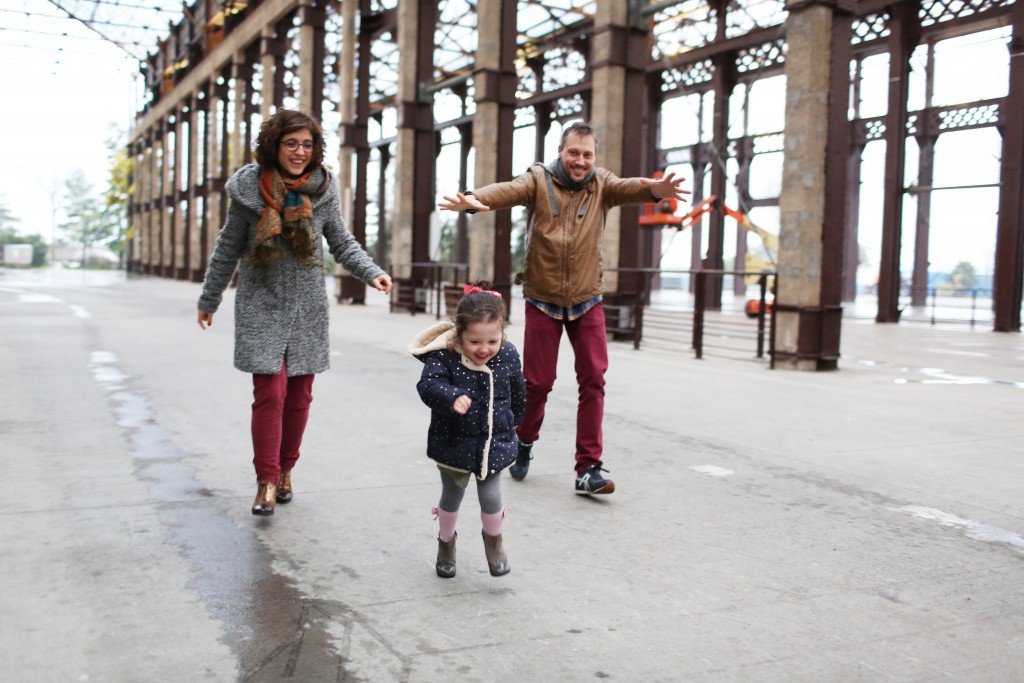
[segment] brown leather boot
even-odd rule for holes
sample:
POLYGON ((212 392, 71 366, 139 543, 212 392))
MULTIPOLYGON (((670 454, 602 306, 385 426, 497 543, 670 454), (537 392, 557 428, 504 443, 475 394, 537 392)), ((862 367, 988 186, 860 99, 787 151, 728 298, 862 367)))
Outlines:
POLYGON ((291 481, 291 471, 281 473, 276 492, 276 502, 282 504, 289 503, 293 497, 293 493, 291 481))
POLYGON ((501 576, 509 573, 511 568, 503 548, 502 539, 502 535, 491 536, 482 531, 486 558, 488 563, 490 574, 493 576, 501 576))
POLYGON ((277 484, 269 482, 259 482, 256 496, 252 508, 252 515, 268 516, 274 514, 276 498, 276 494, 277 484))
POLYGON ((455 576, 456 572, 456 547, 457 531, 449 542, 444 542, 438 535, 438 550, 436 564, 436 572, 439 577, 444 578, 451 578, 455 576))

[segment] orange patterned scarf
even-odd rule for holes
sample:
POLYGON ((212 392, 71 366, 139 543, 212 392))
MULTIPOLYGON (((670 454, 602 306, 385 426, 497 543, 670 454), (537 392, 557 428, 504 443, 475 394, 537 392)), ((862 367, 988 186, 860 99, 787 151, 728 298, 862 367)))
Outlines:
POLYGON ((280 251, 283 247, 278 236, 287 236, 294 231, 306 232, 311 243, 313 234, 313 214, 311 196, 321 195, 327 188, 329 179, 327 174, 321 166, 297 178, 284 178, 277 169, 263 168, 260 177, 260 192, 267 205, 263 212, 257 225, 254 251, 264 245, 280 251))

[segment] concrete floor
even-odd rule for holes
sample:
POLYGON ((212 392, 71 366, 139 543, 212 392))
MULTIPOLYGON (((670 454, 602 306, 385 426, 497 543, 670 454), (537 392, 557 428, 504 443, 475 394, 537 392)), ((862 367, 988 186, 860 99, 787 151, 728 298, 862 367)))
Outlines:
MULTIPOLYGON (((0 599, 0 681, 482 681, 1024 681, 1024 339, 1022 335, 845 320, 840 370, 829 373, 770 371, 763 362, 612 344, 605 423, 606 465, 619 490, 600 500, 574 496, 572 464, 576 394, 567 343, 533 468, 525 482, 503 481, 509 516, 504 533, 513 573, 497 579, 486 573, 474 495, 465 498, 460 526, 458 577, 444 581, 433 574, 437 469, 423 456, 428 412, 414 391, 420 367, 404 347, 433 317, 388 314, 383 296, 371 292, 369 306, 332 306, 332 370, 316 379, 312 417, 295 479, 296 500, 269 519, 249 514, 254 489, 248 428, 251 379, 232 368, 232 292, 208 332, 194 322, 198 284, 67 271, 0 271, 0 446, 9 493, 0 503, 5 588, 0 599)), ((522 314, 517 310, 509 339, 520 343, 522 314)))

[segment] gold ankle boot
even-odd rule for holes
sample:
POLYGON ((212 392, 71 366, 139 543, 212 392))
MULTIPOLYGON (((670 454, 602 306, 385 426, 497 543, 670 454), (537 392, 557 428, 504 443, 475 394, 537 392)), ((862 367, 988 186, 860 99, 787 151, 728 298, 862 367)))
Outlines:
POLYGON ((252 508, 252 515, 268 516, 274 514, 277 484, 269 482, 259 482, 256 496, 252 508))
POLYGON ((285 504, 291 501, 293 497, 293 493, 291 481, 291 471, 286 472, 282 472, 277 486, 276 497, 276 503, 285 504))

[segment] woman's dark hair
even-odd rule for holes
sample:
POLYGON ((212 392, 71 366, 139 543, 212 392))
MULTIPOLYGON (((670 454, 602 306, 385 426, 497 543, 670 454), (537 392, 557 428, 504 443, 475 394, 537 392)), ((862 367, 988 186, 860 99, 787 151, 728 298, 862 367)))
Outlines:
POLYGON ((501 320, 503 330, 505 318, 505 303, 501 296, 491 291, 493 285, 487 281, 478 281, 472 285, 486 291, 472 292, 466 295, 459 301, 454 318, 455 328, 455 339, 460 339, 463 334, 470 324, 480 322, 487 323, 501 320))
POLYGON ((322 130, 318 122, 306 114, 295 110, 281 109, 264 121, 259 130, 254 151, 254 159, 261 167, 279 169, 278 162, 279 143, 284 136, 308 128, 313 138, 313 146, 307 168, 322 165, 325 148, 322 130))

